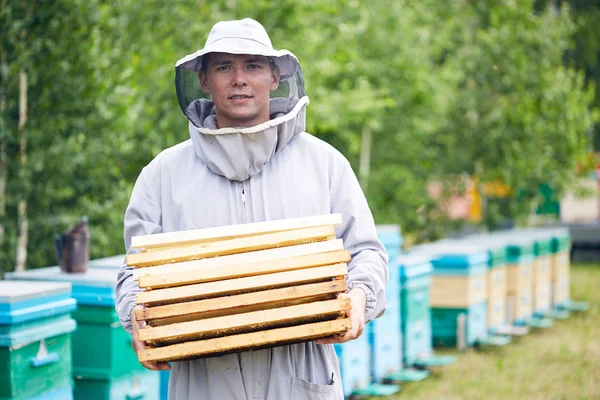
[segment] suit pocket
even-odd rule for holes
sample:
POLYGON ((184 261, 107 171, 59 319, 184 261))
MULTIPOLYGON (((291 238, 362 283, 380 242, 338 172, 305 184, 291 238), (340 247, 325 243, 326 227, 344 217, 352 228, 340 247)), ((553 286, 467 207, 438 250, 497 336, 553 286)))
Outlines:
POLYGON ((335 388, 334 384, 326 385, 311 383, 299 378, 293 378, 292 383, 291 400, 335 400, 335 388))

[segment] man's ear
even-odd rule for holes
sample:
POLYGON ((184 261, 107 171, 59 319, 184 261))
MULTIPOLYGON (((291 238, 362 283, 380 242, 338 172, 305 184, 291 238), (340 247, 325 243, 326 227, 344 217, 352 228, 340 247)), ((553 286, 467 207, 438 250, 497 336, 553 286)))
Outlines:
POLYGON ((205 72, 201 70, 200 72, 199 70, 199 78, 202 89, 205 93, 209 94, 211 93, 207 80, 207 76, 205 72))
POLYGON ((273 91, 277 89, 279 85, 280 79, 280 72, 279 67, 272 69, 272 83, 270 87, 270 91, 273 91))

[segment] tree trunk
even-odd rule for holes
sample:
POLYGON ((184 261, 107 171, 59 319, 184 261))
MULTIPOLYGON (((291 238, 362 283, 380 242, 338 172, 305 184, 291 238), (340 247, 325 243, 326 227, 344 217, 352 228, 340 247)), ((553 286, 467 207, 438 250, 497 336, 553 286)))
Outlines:
POLYGON ((360 158, 359 163, 359 171, 360 183, 366 196, 368 186, 368 182, 370 173, 370 163, 372 140, 372 133, 370 128, 366 124, 362 131, 361 138, 360 158))
MULTIPOLYGON (((18 125, 19 131, 19 149, 20 171, 20 179, 25 179, 25 170, 27 162, 26 151, 26 134, 25 127, 27 119, 27 72, 22 69, 19 75, 19 121, 18 125)), ((17 247, 16 272, 24 271, 27 258, 28 230, 27 205, 26 194, 22 192, 22 197, 18 204, 18 234, 17 247)))
POLYGON ((6 54, 4 50, 0 50, 0 249, 3 249, 4 237, 5 233, 4 220, 6 212, 6 182, 7 176, 6 165, 6 146, 5 141, 7 136, 5 119, 6 115, 7 99, 8 70, 6 58, 6 54))

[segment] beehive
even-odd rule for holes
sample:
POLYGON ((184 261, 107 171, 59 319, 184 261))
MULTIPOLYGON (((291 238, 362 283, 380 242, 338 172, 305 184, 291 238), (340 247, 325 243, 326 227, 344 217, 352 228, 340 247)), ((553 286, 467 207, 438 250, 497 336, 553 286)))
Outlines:
POLYGON ((386 310, 384 314, 367 325, 365 329, 369 339, 371 372, 373 382, 379 382, 402 369, 402 357, 401 336, 399 328, 401 319, 400 300, 400 290, 399 267, 395 259, 401 252, 402 237, 398 225, 385 225, 377 227, 377 235, 387 251, 389 258, 388 266, 389 278, 386 287, 386 310))
POLYGON ((558 307, 563 304, 567 303, 570 299, 570 250, 571 244, 570 235, 568 229, 553 229, 551 233, 552 237, 551 251, 552 301, 553 307, 558 307))
POLYGON ((75 323, 68 314, 76 308, 75 300, 71 296, 70 284, 62 283, 15 281, 0 281, 0 363, 3 371, 0 375, 0 398, 4 399, 57 398, 72 399, 71 354, 71 333, 75 328, 75 323))
POLYGON ((488 251, 479 246, 474 246, 458 240, 447 240, 418 246, 412 249, 411 254, 429 257, 433 266, 432 284, 430 290, 430 295, 432 318, 432 335, 434 345, 453 346, 458 343, 458 317, 461 313, 466 315, 465 340, 466 345, 473 345, 477 342, 487 338, 487 271, 489 259, 488 251))
POLYGON ((531 238, 509 235, 506 240, 507 249, 508 284, 507 299, 511 312, 509 316, 509 323, 515 323, 520 324, 525 320, 531 317, 534 311, 533 306, 534 298, 533 284, 534 254, 534 247, 531 238))

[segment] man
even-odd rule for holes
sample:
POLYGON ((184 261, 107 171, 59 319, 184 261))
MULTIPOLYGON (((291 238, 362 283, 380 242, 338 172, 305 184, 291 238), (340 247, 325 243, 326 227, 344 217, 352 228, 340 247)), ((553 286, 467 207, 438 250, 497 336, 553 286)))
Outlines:
MULTIPOLYGON (((381 314, 385 308, 384 286, 387 280, 387 254, 377 238, 372 214, 348 161, 336 149, 305 132, 305 110, 309 99, 305 96, 301 70, 296 58, 291 52, 274 50, 265 29, 253 19, 217 23, 211 30, 204 49, 186 57, 176 63, 176 86, 179 102, 189 122, 190 139, 164 151, 143 169, 135 185, 125 216, 125 244, 129 252, 132 236, 172 231, 336 213, 342 213, 343 223, 335 232, 352 254, 347 280, 352 307, 347 313, 353 326, 345 335, 310 342, 191 361, 173 363, 169 386, 169 398, 179 400, 204 399, 343 399, 338 363, 332 343, 343 342, 357 338, 363 332, 364 324, 381 314)), ((117 308, 122 325, 132 334, 135 350, 143 349, 145 344, 139 341, 137 333, 141 326, 133 317, 136 292, 140 290, 132 278, 131 268, 123 267, 119 274, 117 286, 117 308)), ((143 364, 150 369, 169 369, 167 363, 143 364)))

